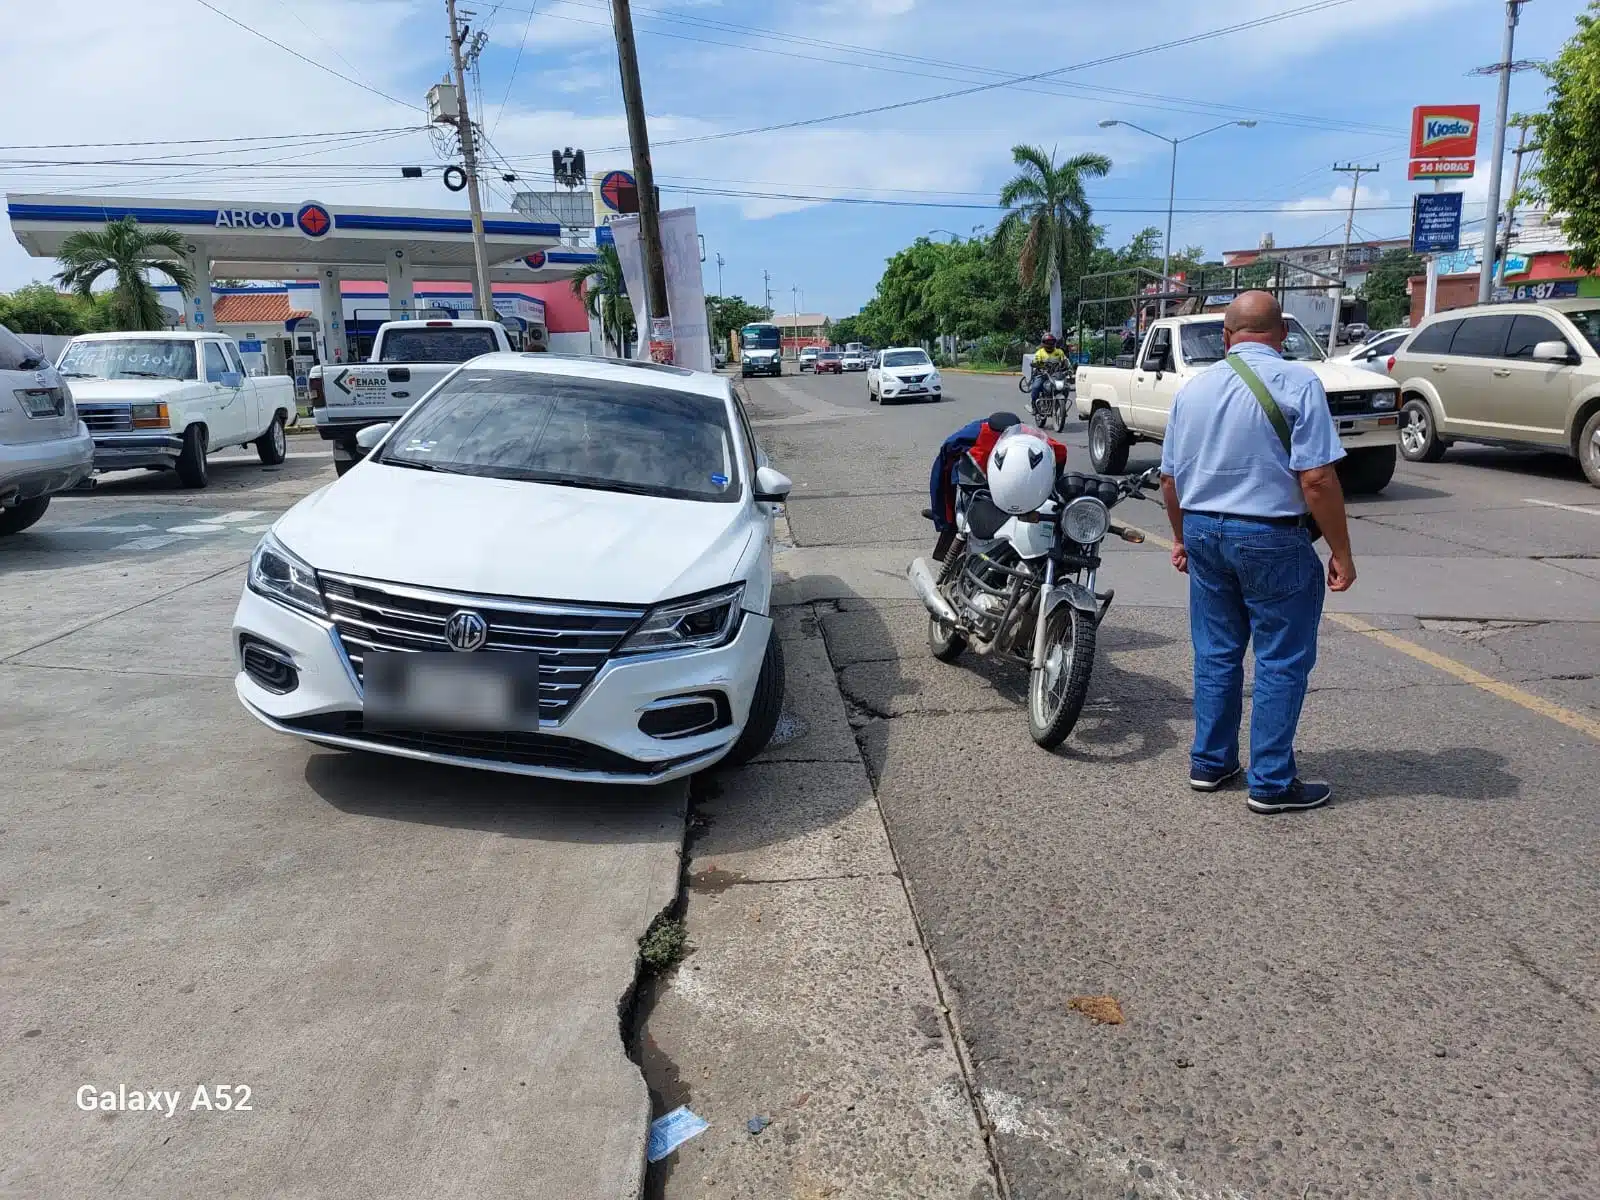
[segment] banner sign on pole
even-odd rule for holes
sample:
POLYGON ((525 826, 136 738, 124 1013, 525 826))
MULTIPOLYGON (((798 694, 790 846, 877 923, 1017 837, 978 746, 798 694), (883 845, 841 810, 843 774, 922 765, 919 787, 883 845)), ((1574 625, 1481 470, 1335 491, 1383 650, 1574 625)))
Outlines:
POLYGON ((1480 109, 1478 105, 1434 105, 1415 107, 1413 114, 1410 149, 1410 159, 1470 159, 1476 157, 1480 109))
POLYGON ((1413 252, 1421 254, 1452 252, 1459 248, 1463 196, 1461 192, 1418 193, 1414 198, 1411 243, 1413 252))
POLYGON ((1455 179, 1470 178, 1475 172, 1475 160, 1470 159, 1436 159, 1414 160, 1410 163, 1408 179, 1455 179))

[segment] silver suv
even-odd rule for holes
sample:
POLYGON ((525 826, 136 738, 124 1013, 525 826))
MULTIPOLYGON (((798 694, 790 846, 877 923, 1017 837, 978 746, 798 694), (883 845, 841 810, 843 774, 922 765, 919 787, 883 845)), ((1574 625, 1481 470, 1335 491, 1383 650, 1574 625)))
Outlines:
POLYGON ((1437 462, 1456 440, 1562 452, 1577 457, 1589 482, 1600 488, 1600 299, 1578 299, 1534 303, 1509 303, 1452 310, 1427 319, 1394 355, 1389 373, 1401 385, 1401 453, 1412 462, 1437 462))
POLYGON ((36 523, 45 513, 51 495, 76 485, 92 471, 94 448, 93 439, 79 418, 70 392, 54 366, 6 328, 0 325, 0 536, 17 533, 36 523))

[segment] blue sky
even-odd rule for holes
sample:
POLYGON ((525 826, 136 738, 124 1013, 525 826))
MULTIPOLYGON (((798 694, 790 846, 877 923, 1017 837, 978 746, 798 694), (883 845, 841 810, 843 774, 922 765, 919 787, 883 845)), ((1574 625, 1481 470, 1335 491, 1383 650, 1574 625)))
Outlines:
MULTIPOLYGON (((1064 156, 1093 148, 1111 156, 1115 170, 1090 193, 1113 243, 1165 220, 1169 149, 1154 138, 1097 124, 1116 117, 1177 137, 1237 116, 1259 124, 1214 132, 1179 151, 1178 208, 1174 242, 1219 254, 1273 233, 1279 243, 1338 239, 1350 190, 1334 161, 1380 162, 1380 174, 1363 179, 1356 228, 1371 235, 1403 235, 1415 186, 1406 182, 1405 137, 1413 104, 1480 102, 1491 120, 1496 81, 1467 72, 1499 58, 1504 6, 1491 0, 1354 0, 1219 38, 1172 45, 1208 31, 1304 6, 1309 0, 1239 0, 1226 6, 1147 0, 1128 5, 951 0, 837 0, 787 4, 654 0, 634 8, 643 83, 665 205, 696 205, 709 253, 723 255, 722 290, 758 300, 769 270, 775 306, 844 315, 868 300, 886 257, 921 233, 990 227, 1014 142, 1036 142, 1064 156), (1017 75, 1048 71, 1156 46, 1166 47, 1021 86, 738 138, 714 135, 890 105, 1017 75), (781 196, 892 200, 895 204, 824 203, 781 196)), ((447 65, 443 0, 210 0, 212 5, 331 70, 305 63, 191 0, 81 0, 73 22, 13 21, 0 51, 0 77, 38 84, 5 89, 0 114, 8 145, 304 135, 277 148, 170 145, 0 151, 0 182, 8 190, 457 207, 437 177, 401 182, 397 165, 441 161, 412 108, 447 65)), ((584 146, 593 170, 628 162, 623 121, 607 0, 475 0, 473 25, 489 34, 480 65, 482 108, 495 151, 538 186, 553 146, 584 146)), ((1577 3, 1535 0, 1524 7, 1515 56, 1548 59, 1572 32, 1577 3)), ((50 273, 7 237, 0 241, 0 288, 50 273)), ((1512 111, 1540 106, 1544 80, 1532 71, 1513 80, 1512 111)), ((1469 217, 1482 215, 1483 170, 1467 184, 1469 217)))

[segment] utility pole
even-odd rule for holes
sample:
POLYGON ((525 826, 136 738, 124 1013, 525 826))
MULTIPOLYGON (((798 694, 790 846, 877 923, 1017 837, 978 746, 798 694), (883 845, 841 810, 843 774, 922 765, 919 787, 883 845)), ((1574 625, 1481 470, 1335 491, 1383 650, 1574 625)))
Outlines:
POLYGON ((629 0, 612 0, 613 23, 635 180, 638 188, 641 238, 646 280, 647 299, 652 328, 645 332, 651 343, 652 357, 662 356, 659 361, 672 362, 672 329, 667 294, 659 216, 629 0))
POLYGON ((1495 130, 1486 202, 1485 228, 1478 291, 1478 303, 1486 303, 1490 300, 1495 269, 1502 173, 1509 102, 1509 89, 1511 74, 1522 66, 1513 60, 1514 38, 1521 5, 1527 0, 1507 0, 1502 59, 1491 69, 1500 76, 1495 130))
POLYGON ((772 306, 772 298, 770 282, 770 272, 764 268, 763 272, 764 288, 764 307, 770 311, 772 306))
POLYGON ((724 258, 720 252, 716 253, 715 260, 718 271, 718 285, 717 294, 720 298, 723 294, 723 278, 722 273, 725 262, 724 258))
POLYGON ((1330 324, 1327 350, 1330 355, 1336 351, 1341 320, 1349 245, 1352 237, 1354 216, 1359 192, 1359 181, 1362 174, 1379 173, 1379 165, 1365 166, 1349 163, 1342 165, 1335 163, 1333 169, 1338 173, 1347 173, 1353 176, 1352 191, 1343 243, 1340 256, 1336 301, 1330 324))
POLYGON ((1539 145, 1528 146, 1526 141, 1528 128, 1530 123, 1528 118, 1524 117, 1512 122, 1519 130, 1518 144, 1514 152, 1514 164, 1511 184, 1506 203, 1505 253, 1497 255, 1499 263, 1495 281, 1499 287, 1504 285, 1513 232, 1513 224, 1522 167, 1523 156, 1539 152, 1539 145))
POLYGON ((445 0, 450 29, 450 42, 457 93, 457 128, 463 154, 471 221, 475 268, 473 291, 474 307, 479 319, 494 319, 494 313, 478 179, 475 133, 469 114, 461 41, 461 30, 457 21, 455 0, 445 0))

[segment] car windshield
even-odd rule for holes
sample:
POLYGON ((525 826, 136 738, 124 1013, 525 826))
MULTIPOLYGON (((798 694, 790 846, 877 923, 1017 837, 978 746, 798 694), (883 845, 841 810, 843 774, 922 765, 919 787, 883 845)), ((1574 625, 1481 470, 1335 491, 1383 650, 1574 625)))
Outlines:
POLYGON ((842 357, 840 353, 836 352, 821 352, 818 356, 819 360, 835 361, 839 361, 842 357))
POLYGON ((637 384, 533 372, 468 370, 457 373, 410 414, 386 441, 379 461, 401 467, 699 501, 732 502, 741 498, 740 477, 723 400, 637 384))
MULTIPOLYGON (((1202 365, 1221 361, 1225 356, 1223 345, 1223 322, 1220 318, 1214 321, 1188 323, 1181 326, 1181 345, 1185 364, 1202 365)), ((1292 361, 1323 361, 1325 357, 1321 349, 1295 317, 1285 317, 1288 330, 1282 349, 1282 357, 1292 361)))
POLYGON ((908 351, 886 352, 883 359, 883 367, 899 367, 930 366, 931 362, 926 353, 920 350, 906 350, 908 351))
POLYGON ((492 330, 480 328, 440 328, 392 329, 384 333, 379 361, 397 363, 461 363, 499 349, 492 330))
POLYGON ((96 378, 111 379, 144 378, 192 381, 197 378, 195 346, 192 341, 171 339, 115 339, 111 340, 75 341, 69 345, 59 365, 60 373, 69 378, 96 378))
POLYGON ((1577 328, 1595 352, 1600 353, 1600 307, 1590 309, 1568 310, 1565 314, 1577 328))

